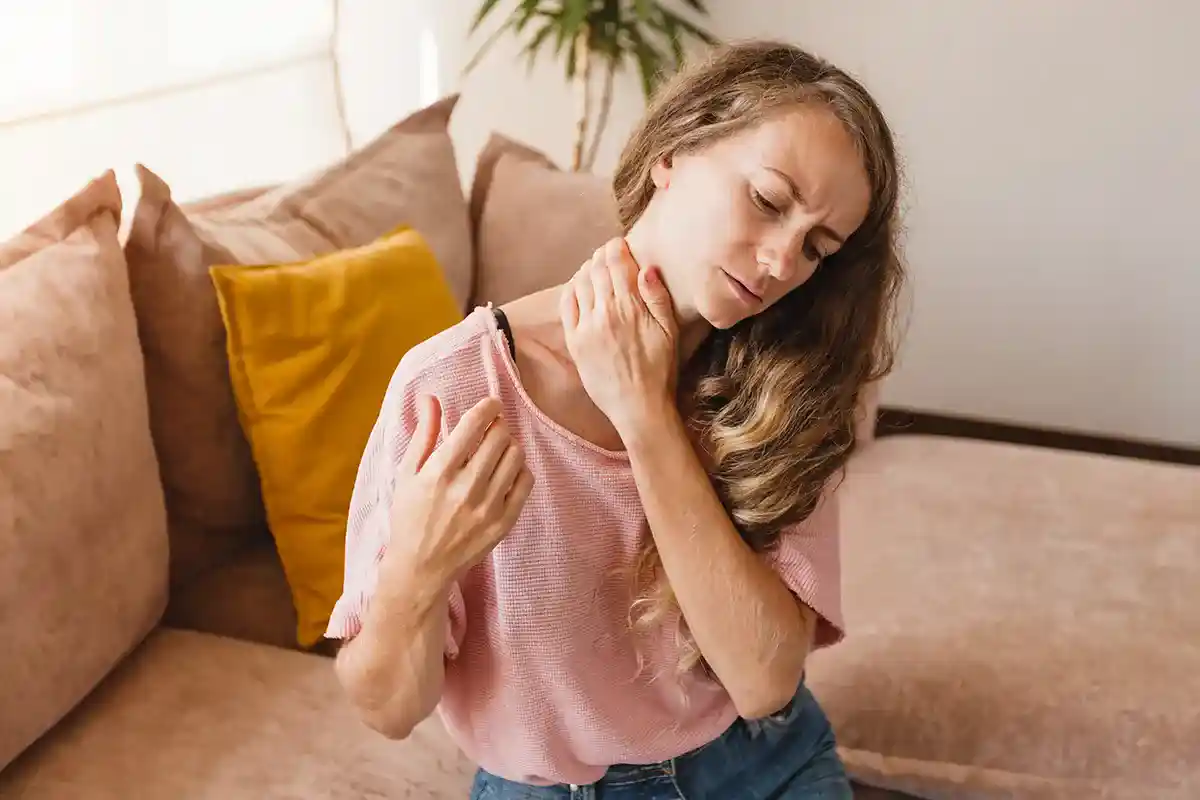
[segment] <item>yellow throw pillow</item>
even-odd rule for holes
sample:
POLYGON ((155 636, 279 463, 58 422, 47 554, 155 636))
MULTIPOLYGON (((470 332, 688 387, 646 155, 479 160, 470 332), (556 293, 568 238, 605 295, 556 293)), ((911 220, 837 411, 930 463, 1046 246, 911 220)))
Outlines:
POLYGON ((416 231, 406 226, 368 245, 331 253, 303 262, 269 265, 219 265, 210 269, 226 331, 230 374, 240 418, 256 461, 267 517, 287 578, 298 617, 297 639, 303 648, 319 643, 342 586, 347 509, 360 460, 393 370, 407 349, 462 320, 460 309, 431 250, 416 231))

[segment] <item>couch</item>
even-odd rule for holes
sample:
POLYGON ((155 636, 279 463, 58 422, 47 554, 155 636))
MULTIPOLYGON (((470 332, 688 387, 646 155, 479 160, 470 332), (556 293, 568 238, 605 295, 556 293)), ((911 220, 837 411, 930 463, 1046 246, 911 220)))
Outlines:
MULTIPOLYGON (((0 667, 0 797, 27 800, 465 797, 473 772, 433 716, 401 743, 382 738, 361 725, 340 695, 327 646, 301 618, 321 604, 298 592, 299 573, 282 560, 229 374, 224 328, 208 270, 216 264, 286 263, 369 242, 402 224, 423 234, 460 309, 509 299, 561 279, 616 228, 615 211, 601 178, 561 171, 537 150, 496 134, 479 155, 470 187, 461 183, 449 127, 456 95, 416 112, 342 162, 301 180, 180 206, 170 196, 169 181, 140 166, 137 201, 127 208, 112 172, 101 175, 0 251, 0 611, 9 645, 0 667)), ((861 798, 1038 797, 1182 798, 1200 796, 1200 649, 1200 471, 1193 468, 950 438, 898 435, 873 440, 874 401, 864 403, 862 443, 841 489, 847 641, 811 659, 810 684, 829 712, 861 798)))

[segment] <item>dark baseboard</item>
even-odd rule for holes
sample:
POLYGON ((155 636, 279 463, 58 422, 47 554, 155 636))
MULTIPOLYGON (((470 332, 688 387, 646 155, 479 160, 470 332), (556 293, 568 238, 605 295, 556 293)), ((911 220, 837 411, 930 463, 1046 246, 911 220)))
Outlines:
POLYGON ((1111 437, 1072 433, 889 407, 880 408, 877 430, 878 437, 900 434, 921 434, 1013 443, 1047 448, 1094 453, 1179 464, 1200 466, 1200 449, 1126 440, 1111 437))

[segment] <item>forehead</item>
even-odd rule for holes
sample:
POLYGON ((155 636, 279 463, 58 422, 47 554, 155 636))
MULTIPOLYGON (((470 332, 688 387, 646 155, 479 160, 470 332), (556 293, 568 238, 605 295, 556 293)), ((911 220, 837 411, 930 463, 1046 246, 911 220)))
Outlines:
POLYGON ((762 123, 725 140, 731 151, 751 169, 767 168, 777 170, 790 177, 813 210, 827 211, 842 233, 847 234, 860 224, 869 208, 871 189, 861 156, 852 137, 838 118, 829 110, 820 106, 803 106, 775 115, 762 123))

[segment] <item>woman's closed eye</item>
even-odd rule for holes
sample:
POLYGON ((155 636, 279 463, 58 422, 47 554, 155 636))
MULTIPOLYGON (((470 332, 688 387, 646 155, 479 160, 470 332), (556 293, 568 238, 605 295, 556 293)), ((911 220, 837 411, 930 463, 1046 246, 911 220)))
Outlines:
MULTIPOLYGON (((766 214, 777 217, 783 215, 780 205, 768 198, 756 189, 751 188, 751 197, 755 205, 766 214)), ((805 244, 804 253, 806 259, 819 265, 828 256, 813 244, 805 244)))
POLYGON ((779 216, 782 212, 780 204, 774 202, 767 198, 764 194, 751 187, 751 197, 753 202, 760 210, 773 216, 779 216))

